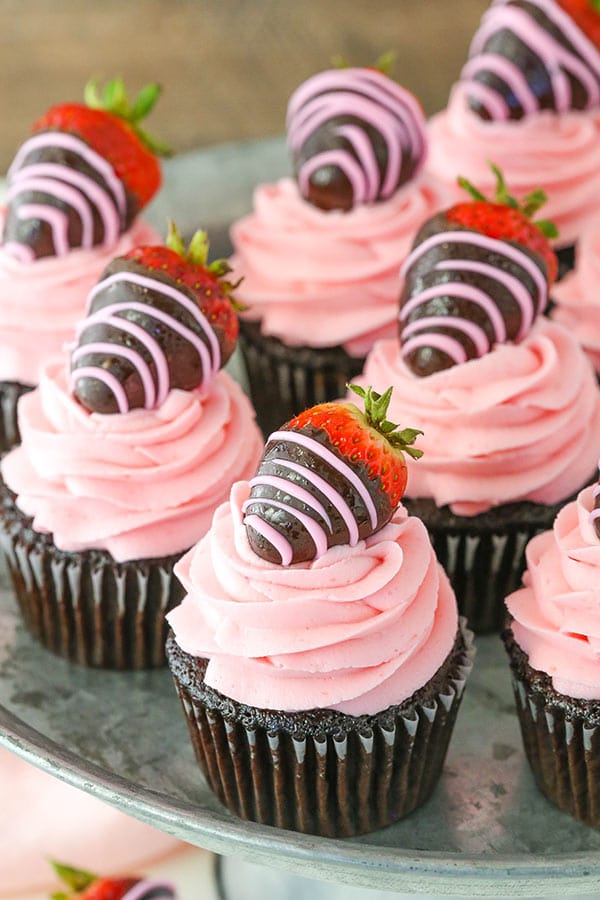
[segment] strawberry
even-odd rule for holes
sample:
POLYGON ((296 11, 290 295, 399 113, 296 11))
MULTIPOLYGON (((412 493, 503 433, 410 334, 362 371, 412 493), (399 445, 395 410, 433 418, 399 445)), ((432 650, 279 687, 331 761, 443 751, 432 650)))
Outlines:
POLYGON ((338 209, 348 211, 359 205, 383 201, 418 174, 426 156, 426 130, 424 113, 417 99, 388 76, 389 56, 383 56, 376 67, 342 67, 321 72, 302 84, 290 98, 287 115, 288 144, 292 156, 300 193, 307 201, 324 210, 338 209))
POLYGON ((160 93, 159 85, 153 84, 142 89, 132 104, 128 100, 122 80, 116 79, 107 84, 101 98, 94 82, 87 85, 85 98, 88 104, 65 103, 52 107, 33 125, 33 135, 20 148, 9 170, 8 208, 3 238, 4 248, 26 263, 43 256, 62 255, 77 247, 88 249, 96 245, 112 246, 138 213, 152 198, 162 183, 157 154, 166 154, 167 148, 150 138, 140 127, 140 122, 152 109, 160 93))
POLYGON ((77 342, 72 351, 72 382, 75 396, 88 410, 102 413, 125 412, 137 407, 154 408, 162 404, 171 388, 191 390, 199 386, 206 392, 221 366, 227 362, 234 350, 239 329, 232 292, 235 286, 223 277, 231 270, 224 259, 207 264, 208 242, 205 231, 197 231, 187 248, 176 226, 171 221, 166 246, 141 246, 111 262, 90 294, 88 315, 77 328, 77 342))
POLYGON ((520 119, 546 109, 560 112, 598 108, 600 104, 600 0, 506 0, 495 4, 487 11, 473 40, 470 57, 461 74, 461 81, 465 89, 471 109, 484 120, 520 119))
POLYGON ((125 900, 133 889, 136 900, 174 900, 175 894, 173 887, 167 882, 149 881, 145 882, 140 877, 100 877, 84 870, 79 870, 67 865, 56 862, 52 862, 55 873, 64 884, 68 891, 59 891, 52 894, 52 900, 125 900))
POLYGON ((397 432, 398 426, 386 419, 392 391, 391 386, 382 396, 371 389, 348 385, 364 402, 364 412, 352 403, 334 402, 320 404, 298 415, 269 437, 257 475, 251 482, 251 494, 244 506, 246 531, 250 545, 259 556, 275 564, 287 565, 319 558, 330 547, 348 543, 353 546, 382 528, 391 518, 405 491, 407 476, 405 452, 417 460, 423 453, 412 446, 420 431, 409 428, 397 432))
POLYGON ((523 340, 536 317, 546 306, 549 286, 557 276, 557 260, 548 239, 557 235, 555 226, 546 220, 530 221, 546 200, 543 190, 532 191, 520 204, 509 192, 499 169, 491 164, 497 180, 496 197, 489 201, 463 177, 458 182, 474 197, 471 202, 460 203, 434 217, 423 226, 403 267, 405 283, 400 303, 400 338, 404 360, 415 374, 422 377, 490 352, 497 343, 523 340))

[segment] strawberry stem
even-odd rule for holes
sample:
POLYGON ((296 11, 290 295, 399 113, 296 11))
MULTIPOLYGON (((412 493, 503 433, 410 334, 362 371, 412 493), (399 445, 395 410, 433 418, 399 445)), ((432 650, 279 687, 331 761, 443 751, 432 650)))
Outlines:
POLYGON ((589 0, 589 3, 593 10, 597 11, 595 12, 600 12, 600 0, 589 0))
POLYGON ((418 459, 423 455, 423 451, 412 446, 418 435, 424 434, 419 429, 406 428, 398 432, 399 425, 387 420, 387 414, 393 390, 391 386, 381 395, 370 386, 365 390, 362 386, 350 383, 346 386, 364 401, 364 414, 368 425, 385 437, 392 447, 407 453, 414 459, 418 459))
POLYGON ((79 893, 83 891, 99 878, 98 876, 85 870, 80 870, 54 860, 49 860, 56 874, 61 881, 69 887, 72 892, 79 893))
POLYGON ((232 271, 227 259, 218 259, 208 264, 208 257, 210 245, 207 232, 201 229, 197 230, 186 248, 185 240, 173 220, 168 218, 168 230, 165 243, 168 248, 193 265, 204 268, 211 274, 219 279, 221 286, 237 312, 247 311, 248 307, 238 302, 232 297, 232 293, 239 285, 243 279, 239 279, 235 282, 224 280, 224 277, 232 271))
POLYGON ((96 81, 90 80, 86 85, 84 91, 84 98, 86 105, 93 109, 103 110, 122 119, 128 123, 143 144, 153 153, 158 156, 170 156, 172 152, 168 145, 152 137, 140 127, 139 122, 151 112, 160 95, 162 89, 160 85, 156 83, 150 84, 141 89, 132 103, 129 101, 123 79, 117 78, 108 81, 101 94, 96 81))

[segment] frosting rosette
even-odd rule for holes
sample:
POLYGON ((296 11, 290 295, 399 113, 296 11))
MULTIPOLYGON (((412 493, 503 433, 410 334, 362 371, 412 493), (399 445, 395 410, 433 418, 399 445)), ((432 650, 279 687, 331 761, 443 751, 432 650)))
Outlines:
POLYGON ((456 515, 474 515, 501 504, 525 500, 551 505, 569 497, 590 480, 598 462, 600 426, 600 393, 593 370, 575 338, 560 325, 541 317, 521 344, 500 344, 484 356, 418 379, 402 361, 397 341, 380 341, 368 357, 363 375, 356 381, 382 392, 391 384, 394 388, 388 414, 391 421, 408 422, 425 433, 415 442, 425 455, 416 464, 409 460, 408 497, 432 497, 438 507, 448 504, 456 515))
POLYGON ((343 345, 350 356, 363 357, 377 338, 394 334, 400 288, 399 269, 411 248, 414 237, 425 221, 447 204, 449 192, 432 178, 421 176, 399 190, 387 201, 369 205, 360 205, 348 212, 321 210, 302 199, 295 182, 289 178, 260 186, 255 191, 253 212, 232 225, 231 235, 234 247, 233 269, 243 280, 236 293, 237 298, 249 307, 246 317, 261 320, 262 334, 276 337, 291 346, 329 347, 343 345))
POLYGON ((556 518, 553 529, 536 536, 527 547, 527 569, 523 580, 525 587, 507 597, 506 604, 513 618, 511 627, 517 643, 528 656, 529 666, 550 675, 555 691, 571 697, 592 700, 600 700, 600 542, 590 515, 594 505, 593 486, 580 491, 577 499, 563 508, 556 518))
POLYGON ((250 492, 250 485, 242 481, 233 486, 230 501, 217 509, 210 532, 175 567, 187 594, 180 606, 167 615, 178 644, 186 653, 209 660, 204 678, 206 684, 230 698, 263 709, 279 709, 292 712, 329 708, 354 715, 371 714, 402 702, 429 681, 450 654, 459 628, 454 594, 438 562, 423 523, 400 508, 387 526, 354 547, 346 545, 330 548, 320 559, 283 568, 264 561, 250 549, 241 509, 250 492))
POLYGON ((162 406, 154 410, 135 409, 125 415, 88 413, 69 393, 66 361, 60 358, 48 361, 42 368, 39 388, 24 396, 19 405, 19 424, 23 442, 3 459, 0 471, 8 487, 17 495, 17 505, 25 515, 32 517, 35 530, 52 533, 55 546, 64 551, 79 551, 93 548, 108 551, 116 561, 158 558, 185 551, 208 530, 215 508, 227 498, 232 482, 253 475, 262 452, 262 442, 249 401, 235 382, 224 371, 219 373, 206 397, 197 391, 171 390, 162 406))
POLYGON ((560 232, 555 244, 560 247, 572 245, 588 223, 597 216, 600 199, 600 110, 557 114, 549 111, 537 112, 518 121, 485 121, 468 109, 465 84, 457 84, 453 90, 447 109, 432 118, 429 125, 429 154, 425 169, 449 187, 454 187, 456 200, 464 199, 465 194, 456 184, 457 176, 467 176, 483 193, 493 195, 495 188, 494 176, 489 167, 490 160, 501 169, 513 195, 521 197, 540 187, 547 193, 548 201, 544 208, 544 217, 553 221, 560 232))
POLYGON ((84 316, 88 293, 96 283, 103 270, 115 256, 122 256, 138 245, 163 243, 158 234, 141 219, 137 219, 130 230, 123 234, 115 245, 108 248, 76 249, 63 256, 41 258, 31 263, 24 263, 0 249, 0 380, 14 381, 29 385, 38 384, 40 366, 46 360, 63 350, 65 344, 72 339, 75 325, 84 316))
POLYGON ((597 220, 583 232, 577 243, 575 269, 553 287, 552 298, 556 304, 551 316, 570 330, 581 343, 597 372, 600 372, 600 292, 598 288, 600 284, 600 220, 597 220))

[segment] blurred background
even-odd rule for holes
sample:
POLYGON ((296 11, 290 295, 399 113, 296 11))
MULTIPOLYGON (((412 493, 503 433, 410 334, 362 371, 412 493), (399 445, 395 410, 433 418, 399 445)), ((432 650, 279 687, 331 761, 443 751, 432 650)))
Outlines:
POLYGON ((0 0, 0 70, 3 76, 0 97, 0 171, 4 172, 35 118, 55 102, 81 99, 83 86, 91 75, 101 80, 122 74, 132 94, 149 81, 160 81, 165 92, 149 123, 149 130, 170 143, 179 152, 220 142, 282 133, 288 96, 303 79, 330 65, 333 56, 341 54, 350 64, 369 65, 387 49, 397 52, 392 76, 418 94, 428 114, 446 105, 449 88, 465 59, 468 43, 489 0, 317 0, 101 0, 0 0))

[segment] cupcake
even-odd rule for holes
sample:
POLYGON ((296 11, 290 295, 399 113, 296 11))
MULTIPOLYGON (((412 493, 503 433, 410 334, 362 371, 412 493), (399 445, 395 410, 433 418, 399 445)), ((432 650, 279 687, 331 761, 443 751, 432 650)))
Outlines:
POLYGON ((219 368, 234 350, 237 327, 223 261, 206 266, 206 237, 198 232, 187 253, 178 234, 172 229, 167 247, 144 246, 112 261, 89 296, 89 315, 79 324, 70 360, 57 356, 42 366, 40 386, 19 400, 19 423, 23 442, 2 459, 0 536, 22 615, 31 633, 51 650, 79 663, 112 668, 143 668, 164 663, 165 614, 182 596, 172 565, 208 529, 214 511, 227 497, 232 483, 253 473, 263 445, 249 402, 237 384, 219 368))
POLYGON ((18 150, 7 176, 7 206, 3 216, 0 256, 0 454, 19 440, 16 410, 18 398, 37 384, 40 365, 70 341, 74 325, 84 315, 86 296, 113 257, 123 255, 138 245, 156 243, 160 238, 137 216, 160 187, 161 176, 156 154, 161 149, 140 130, 140 121, 151 109, 160 93, 157 84, 146 87, 130 105, 121 80, 109 82, 101 99, 93 85, 87 87, 86 97, 90 105, 67 103, 52 107, 33 125, 33 133, 18 150))
POLYGON ((493 186, 486 163, 493 158, 503 170, 514 191, 525 194, 540 184, 549 197, 547 212, 560 232, 556 240, 562 272, 573 266, 573 246, 579 234, 596 215, 600 199, 600 15, 593 4, 576 0, 502 0, 493 3, 485 14, 471 46, 470 57, 451 95, 447 109, 432 118, 429 131, 430 147, 428 170, 450 187, 466 171, 486 190, 493 186))
POLYGON ((290 99, 287 118, 288 142, 296 176, 257 187, 253 212, 235 223, 230 231, 234 248, 233 269, 243 278, 237 297, 249 308, 242 318, 240 338, 258 421, 265 435, 299 410, 342 395, 349 380, 361 371, 365 356, 377 338, 394 332, 398 287, 398 271, 421 224, 447 202, 447 191, 422 173, 427 144, 423 111, 414 96, 375 68, 349 68, 321 72, 300 86, 290 99))
POLYGON ((600 570, 599 487, 588 487, 560 511, 551 530, 536 536, 527 547, 527 570, 523 579, 524 587, 506 598, 510 619, 504 638, 512 669, 516 703, 526 754, 538 785, 547 798, 575 818, 596 828, 600 827, 600 784, 598 777, 600 754, 600 622, 598 618, 598 574, 600 570))
MULTIPOLYGON (((400 340, 380 341, 369 355, 361 381, 378 389, 387 384, 395 386, 389 414, 396 419, 412 421, 425 434, 417 440, 425 455, 412 469, 406 501, 409 511, 423 519, 456 592, 460 611, 468 617, 470 626, 481 633, 501 628, 505 597, 520 584, 526 543, 532 536, 550 526, 559 507, 592 479, 600 449, 600 394, 593 371, 578 342, 563 327, 538 314, 546 307, 549 281, 556 272, 556 263, 546 237, 510 197, 499 173, 498 195, 494 203, 482 199, 457 205, 433 218, 420 232, 405 267, 405 288, 400 303, 400 340)), ((535 204, 530 196, 523 205, 530 214, 535 204)))
POLYGON ((580 236, 577 245, 574 271, 570 273, 553 288, 552 295, 554 306, 551 315, 554 320, 559 322, 572 332, 582 345, 585 352, 591 361, 597 374, 600 374, 600 296, 598 290, 600 279, 600 220, 596 219, 594 223, 587 227, 580 236))
POLYGON ((407 477, 402 450, 419 455, 411 445, 416 433, 409 429, 399 432, 385 418, 390 392, 382 396, 369 391, 366 396, 366 415, 350 404, 328 403, 304 412, 270 436, 256 478, 233 486, 229 502, 218 508, 208 535, 179 562, 176 571, 187 597, 168 617, 173 632, 167 644, 167 654, 199 764, 212 790, 228 808, 245 819, 323 836, 346 836, 378 829, 410 813, 427 799, 439 777, 472 658, 471 637, 459 623, 453 591, 436 559, 424 525, 399 506, 407 477))
POLYGON ((177 896, 174 886, 166 880, 159 880, 128 875, 101 876, 57 862, 51 862, 54 872, 68 892, 56 893, 51 896, 56 900, 114 900, 176 900, 177 896))

